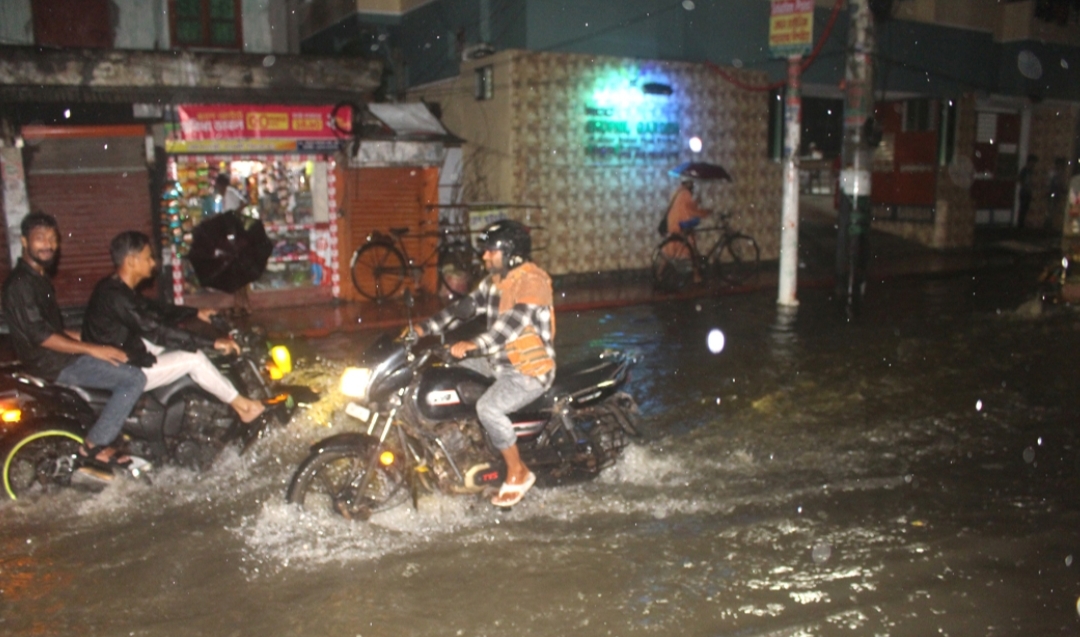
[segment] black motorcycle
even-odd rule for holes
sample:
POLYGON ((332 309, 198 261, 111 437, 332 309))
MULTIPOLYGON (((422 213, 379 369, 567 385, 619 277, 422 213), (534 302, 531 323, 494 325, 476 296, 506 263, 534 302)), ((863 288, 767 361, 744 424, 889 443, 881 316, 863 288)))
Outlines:
MULTIPOLYGON (((207 468, 226 445, 235 442, 245 449, 271 426, 288 424, 295 407, 319 399, 309 387, 276 385, 271 376, 279 378, 291 370, 291 356, 284 346, 268 347, 265 336, 257 329, 233 329, 216 316, 215 325, 228 331, 241 348, 240 355, 225 355, 215 351, 206 352, 215 365, 243 395, 261 400, 269 406, 262 416, 250 423, 242 423, 233 409, 199 388, 188 376, 144 394, 128 417, 116 445, 121 452, 134 458, 132 464, 117 474, 144 478, 154 464, 172 464, 198 470, 207 468)), ((13 499, 59 487, 74 486, 101 488, 114 478, 113 474, 82 464, 76 450, 111 394, 107 391, 49 383, 26 372, 17 361, 0 368, 0 454, 4 492, 13 499)))
MULTIPOLYGON (((411 497, 415 507, 422 492, 454 494, 494 493, 504 479, 505 467, 500 453, 492 445, 476 416, 475 403, 494 380, 455 364, 445 344, 479 331, 463 327, 443 337, 418 338, 411 328, 399 339, 383 334, 363 355, 359 367, 346 369, 342 378, 342 393, 353 399, 344 411, 364 426, 364 432, 338 434, 315 443, 292 476, 286 500, 310 510, 330 510, 346 518, 365 520, 373 513, 402 504, 411 497)), ((522 459, 537 476, 537 483, 550 485, 591 478, 615 462, 631 436, 638 436, 637 404, 624 389, 638 358, 625 352, 605 351, 589 359, 558 366, 555 384, 546 394, 511 417, 522 459)), ((470 301, 459 302, 454 315, 463 320, 475 313, 470 301)))

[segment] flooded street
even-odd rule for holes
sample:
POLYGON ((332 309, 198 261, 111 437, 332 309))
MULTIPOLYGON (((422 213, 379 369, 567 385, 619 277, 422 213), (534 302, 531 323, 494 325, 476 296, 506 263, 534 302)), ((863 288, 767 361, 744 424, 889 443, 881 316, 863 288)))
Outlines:
MULTIPOLYGON (((367 524, 304 514, 283 502, 285 485, 309 444, 333 432, 304 414, 241 457, 230 451, 205 475, 167 468, 149 485, 127 482, 95 495, 71 491, 34 501, 0 504, 0 635, 196 636, 609 635, 1074 635, 1080 628, 1080 428, 1079 316, 1068 311, 1024 319, 1013 311, 1032 294, 1028 274, 1003 269, 977 275, 900 278, 872 284, 863 316, 847 322, 824 290, 801 290, 798 314, 778 313, 773 291, 559 315, 557 344, 562 362, 601 347, 636 348, 644 355, 630 389, 641 405, 646 435, 594 483, 531 492, 522 504, 503 514, 476 498, 439 496, 380 514, 367 524), (711 330, 721 330, 725 347, 715 354, 708 346, 711 330)), ((337 370, 370 334, 361 332, 312 343, 337 370)))

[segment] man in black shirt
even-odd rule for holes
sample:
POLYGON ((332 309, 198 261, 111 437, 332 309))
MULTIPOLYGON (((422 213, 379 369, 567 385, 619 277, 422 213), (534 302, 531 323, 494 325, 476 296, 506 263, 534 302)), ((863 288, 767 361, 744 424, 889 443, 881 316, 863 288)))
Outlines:
POLYGON ((214 310, 181 307, 155 302, 136 292, 136 287, 155 273, 156 265, 148 236, 135 230, 118 234, 111 242, 110 249, 116 272, 98 283, 91 296, 84 319, 82 337, 84 341, 115 346, 123 350, 132 364, 142 367, 147 379, 146 391, 171 383, 187 374, 198 385, 225 403, 231 405, 243 422, 251 422, 266 409, 261 402, 242 396, 199 349, 210 347, 228 353, 239 353, 239 345, 230 337, 211 339, 174 326, 180 321, 195 317, 208 322, 214 310))
POLYGON ((94 425, 90 429, 79 453, 86 458, 109 466, 125 466, 131 459, 120 455, 110 446, 119 434, 124 422, 144 389, 146 377, 138 368, 127 364, 128 356, 119 348, 82 342, 77 333, 65 330, 54 288, 47 274, 55 262, 59 244, 58 224, 53 217, 41 212, 33 212, 24 218, 21 225, 22 255, 0 292, 4 315, 10 326, 12 343, 18 356, 32 374, 61 384, 108 390, 113 393, 94 425))

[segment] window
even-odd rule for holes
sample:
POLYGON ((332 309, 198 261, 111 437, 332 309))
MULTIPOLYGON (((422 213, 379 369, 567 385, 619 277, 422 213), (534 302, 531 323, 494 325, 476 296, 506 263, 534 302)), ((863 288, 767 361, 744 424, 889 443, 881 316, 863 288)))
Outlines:
POLYGON ((178 48, 217 48, 242 49, 242 27, 240 5, 241 0, 170 0, 171 37, 173 45, 178 48))

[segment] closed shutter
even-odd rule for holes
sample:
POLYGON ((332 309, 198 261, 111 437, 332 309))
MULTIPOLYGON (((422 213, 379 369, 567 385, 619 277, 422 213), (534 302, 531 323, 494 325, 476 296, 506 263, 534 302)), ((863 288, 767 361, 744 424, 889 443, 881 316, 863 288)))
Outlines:
MULTIPOLYGON (((6 223, 0 223, 0 282, 5 281, 11 269, 11 261, 9 256, 9 252, 6 223)), ((4 197, 0 194, 0 219, 7 220, 4 204, 4 197)))
POLYGON ((403 168, 364 168, 347 170, 342 230, 339 234, 343 245, 341 251, 342 297, 351 300, 363 300, 353 286, 349 265, 353 252, 364 244, 369 234, 376 231, 388 234, 390 228, 407 227, 410 231, 403 239, 408 254, 415 262, 424 264, 420 283, 421 289, 434 293, 437 288, 437 258, 434 254, 438 245, 438 211, 433 206, 438 200, 438 168, 407 167, 403 168))
POLYGON ((30 138, 24 154, 27 171, 27 188, 31 209, 54 215, 60 226, 60 262, 54 282, 60 307, 84 307, 95 284, 113 271, 108 244, 116 234, 128 230, 137 230, 151 235, 151 209, 149 175, 146 164, 144 136, 131 129, 110 135, 107 128, 99 128, 80 136, 30 138))

